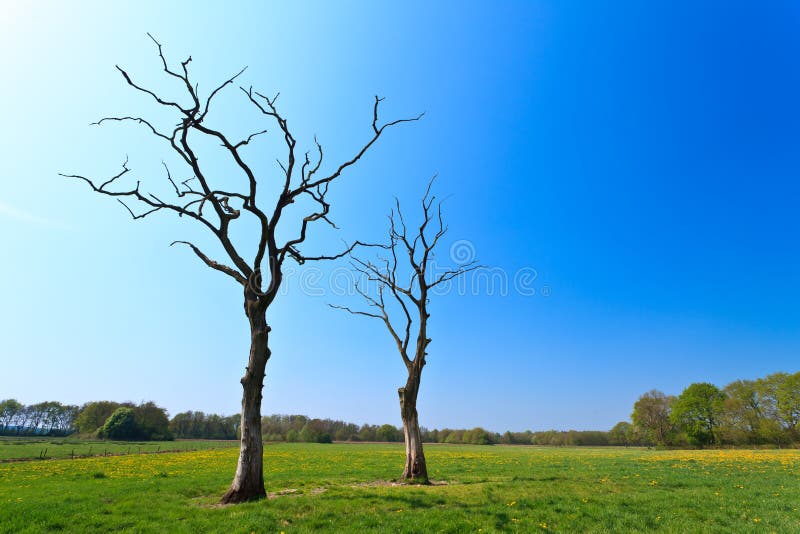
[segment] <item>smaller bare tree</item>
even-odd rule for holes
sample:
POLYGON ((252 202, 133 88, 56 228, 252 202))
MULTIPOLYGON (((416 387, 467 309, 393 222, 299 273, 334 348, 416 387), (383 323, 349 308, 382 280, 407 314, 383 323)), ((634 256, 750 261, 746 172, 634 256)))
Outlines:
POLYGON ((432 289, 479 267, 474 261, 449 269, 439 271, 434 261, 435 249, 448 230, 443 221, 441 200, 434 209, 435 196, 430 195, 435 176, 429 183, 422 201, 422 221, 417 231, 410 236, 398 200, 395 208, 389 215, 389 243, 383 248, 389 253, 375 260, 367 260, 351 255, 353 267, 363 281, 376 288, 373 292, 356 282, 355 289, 367 303, 367 310, 338 305, 330 306, 357 315, 379 319, 384 323, 395 343, 407 370, 406 385, 398 389, 406 452, 406 459, 402 479, 423 484, 429 483, 418 418, 417 405, 422 369, 426 363, 427 349, 432 339, 428 337, 429 297, 432 289), (416 340, 412 346, 412 330, 416 326, 416 340), (405 267, 399 266, 408 258, 405 267))

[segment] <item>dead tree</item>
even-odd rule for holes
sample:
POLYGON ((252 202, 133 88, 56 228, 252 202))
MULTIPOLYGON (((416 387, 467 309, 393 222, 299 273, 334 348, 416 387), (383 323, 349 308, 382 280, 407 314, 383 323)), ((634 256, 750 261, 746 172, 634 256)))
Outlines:
POLYGON ((240 453, 236 473, 221 503, 236 503, 264 496, 261 420, 262 391, 267 361, 270 357, 268 311, 282 284, 284 261, 291 260, 301 264, 307 261, 335 259, 351 252, 358 242, 333 255, 307 255, 299 250, 311 225, 320 221, 335 227, 329 216, 330 206, 327 195, 330 184, 361 159, 388 128, 406 122, 418 120, 422 116, 379 123, 379 106, 382 100, 376 96, 373 104, 371 129, 368 139, 351 158, 323 173, 323 149, 315 138, 312 153, 302 152, 285 119, 276 106, 277 95, 271 98, 249 88, 240 87, 245 99, 255 112, 274 125, 286 151, 285 160, 279 159, 275 177, 257 178, 244 153, 255 138, 267 132, 263 129, 240 139, 216 129, 208 120, 213 100, 243 73, 243 69, 202 97, 189 75, 190 56, 176 68, 170 67, 158 42, 150 36, 156 46, 163 71, 182 89, 183 99, 171 99, 140 85, 123 68, 117 68, 128 85, 147 96, 178 121, 171 131, 158 130, 150 120, 131 116, 102 118, 96 125, 112 121, 137 123, 165 143, 191 175, 186 181, 175 178, 165 163, 165 184, 171 193, 169 199, 144 189, 139 180, 127 188, 121 185, 130 172, 127 157, 120 172, 104 180, 94 180, 81 175, 62 175, 86 181, 94 192, 116 198, 134 219, 141 219, 157 212, 170 212, 205 227, 215 237, 228 258, 220 262, 189 241, 175 241, 171 244, 184 244, 207 266, 232 278, 243 291, 245 313, 250 325, 250 351, 247 366, 241 382, 243 388, 240 453), (201 164, 199 143, 209 139, 220 145, 223 154, 230 158, 240 175, 239 189, 230 177, 212 176, 212 171, 201 164), (253 255, 249 260, 232 239, 231 231, 244 216, 253 217, 259 229, 257 240, 251 243, 253 255), (263 198, 258 187, 268 180, 279 192, 276 198, 263 198), (303 206, 303 214, 284 217, 286 208, 295 203, 303 206), (288 233, 293 237, 281 242, 276 236, 288 233), (136 203, 140 209, 132 208, 131 202, 136 203))
POLYGON ((394 341, 407 370, 406 385, 398 389, 405 444, 406 458, 402 479, 417 483, 428 484, 428 475, 418 419, 417 403, 422 371, 426 363, 427 349, 432 340, 428 336, 429 298, 433 289, 479 267, 474 260, 455 268, 438 271, 434 260, 435 248, 447 231, 442 218, 442 205, 439 201, 434 211, 435 196, 431 196, 432 179, 429 183, 422 201, 422 222, 415 234, 410 235, 398 201, 389 216, 389 243, 384 247, 386 256, 375 260, 365 260, 351 254, 353 267, 362 281, 376 287, 373 292, 356 282, 354 288, 366 302, 367 310, 337 305, 330 306, 358 315, 379 319, 384 323, 394 341), (411 332, 415 327, 417 332, 413 341, 411 332))

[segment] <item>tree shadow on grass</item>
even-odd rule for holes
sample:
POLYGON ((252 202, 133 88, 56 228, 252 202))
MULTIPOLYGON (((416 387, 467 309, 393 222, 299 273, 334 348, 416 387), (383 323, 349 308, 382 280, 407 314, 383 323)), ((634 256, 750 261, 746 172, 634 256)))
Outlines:
POLYGON ((366 494, 362 495, 356 495, 348 496, 348 500, 354 501, 358 500, 367 501, 371 504, 377 504, 384 503, 393 507, 399 507, 411 509, 426 509, 447 504, 447 500, 441 497, 437 497, 426 494, 425 495, 392 494, 390 495, 366 494))

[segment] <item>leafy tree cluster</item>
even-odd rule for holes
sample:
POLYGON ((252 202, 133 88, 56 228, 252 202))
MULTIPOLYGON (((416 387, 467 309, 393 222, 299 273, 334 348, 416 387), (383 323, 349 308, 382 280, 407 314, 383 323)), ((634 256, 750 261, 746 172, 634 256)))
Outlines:
POLYGON ((744 446, 765 445, 784 446, 800 442, 800 372, 793 374, 780 372, 754 380, 736 380, 721 389, 711 383, 695 383, 690 385, 677 397, 653 390, 642 395, 635 403, 630 423, 621 421, 611 432, 617 444, 672 446, 740 445, 744 446))
POLYGON ((499 434, 488 431, 480 427, 470 429, 450 429, 432 430, 422 429, 422 440, 429 443, 471 444, 482 445, 488 445, 500 442, 500 438, 499 434))
POLYGON ((239 438, 240 415, 223 416, 215 414, 206 414, 200 411, 187 411, 174 416, 169 423, 169 429, 177 439, 207 439, 234 440, 239 438))
POLYGON ((262 417, 262 433, 265 440, 272 441, 303 442, 329 443, 333 441, 397 441, 402 440, 402 435, 397 440, 395 434, 399 431, 390 425, 383 425, 393 430, 386 436, 391 439, 381 439, 376 436, 380 427, 368 425, 361 426, 343 421, 327 419, 314 419, 301 415, 272 415, 262 417))
POLYGON ((73 432, 75 419, 79 409, 76 405, 65 405, 55 401, 48 401, 30 405, 24 405, 13 398, 0 401, 0 435, 30 435, 53 436, 64 436, 73 432))
POLYGON ((75 426, 79 434, 106 439, 125 440, 160 441, 175 439, 169 427, 170 422, 165 409, 158 406, 152 402, 142 402, 139 406, 129 402, 119 403, 112 401, 91 401, 82 406, 75 420, 75 426))

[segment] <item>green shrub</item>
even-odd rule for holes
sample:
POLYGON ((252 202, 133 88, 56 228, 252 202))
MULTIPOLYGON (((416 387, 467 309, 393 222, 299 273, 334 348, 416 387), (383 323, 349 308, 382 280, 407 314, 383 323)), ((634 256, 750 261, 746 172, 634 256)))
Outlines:
POLYGON ((136 438, 139 431, 133 409, 125 407, 120 407, 115 410, 98 431, 98 436, 102 438, 115 439, 132 439, 136 438))

